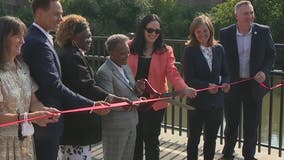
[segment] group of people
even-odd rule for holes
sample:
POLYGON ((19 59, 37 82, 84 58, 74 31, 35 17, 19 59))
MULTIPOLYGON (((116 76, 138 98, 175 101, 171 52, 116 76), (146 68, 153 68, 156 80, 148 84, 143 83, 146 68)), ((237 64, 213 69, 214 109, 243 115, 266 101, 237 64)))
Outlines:
POLYGON ((190 39, 186 44, 183 59, 183 79, 175 66, 175 59, 172 47, 164 43, 163 27, 160 18, 155 14, 146 15, 140 22, 134 38, 130 40, 127 36, 120 34, 111 35, 105 42, 105 47, 109 56, 95 74, 84 54, 90 50, 92 42, 92 36, 88 21, 82 16, 73 14, 62 17, 63 12, 60 0, 32 0, 32 6, 34 17, 34 21, 27 31, 25 24, 18 18, 7 16, 0 17, 0 112, 0 122, 5 123, 24 119, 25 122, 0 129, 0 159, 77 160, 91 160, 91 145, 97 143, 102 140, 103 148, 103 156, 105 160, 143 160, 143 154, 147 160, 159 160, 159 138, 162 121, 167 102, 162 101, 152 104, 133 105, 131 101, 158 96, 145 91, 145 78, 158 93, 168 93, 168 80, 175 90, 183 91, 183 95, 187 96, 187 103, 196 108, 188 113, 189 133, 187 149, 188 160, 197 160, 200 137, 203 129, 204 145, 203 150, 204 160, 214 160, 217 134, 223 119, 223 109, 226 122, 225 133, 225 142, 222 160, 232 160, 234 156, 234 149, 237 139, 241 111, 243 111, 244 133, 243 155, 245 160, 254 160, 257 137, 257 130, 263 98, 265 91, 258 83, 268 83, 268 75, 273 66, 275 58, 275 49, 269 27, 254 23, 254 9, 250 1, 240 1, 235 6, 236 24, 220 29, 220 43, 214 37, 214 28, 209 17, 202 15, 194 18, 189 28, 190 39), (128 102, 129 106, 120 108, 97 110, 86 112, 60 115, 60 111, 77 108, 102 105, 108 105, 117 102, 128 102), (47 117, 31 122, 35 125, 29 125, 27 118, 43 116, 47 117), (229 83, 249 78, 253 79, 236 86, 229 83), (49 32, 56 32, 55 41, 49 32), (197 89, 209 88, 207 91, 198 92, 197 89), (34 133, 22 132, 28 130, 34 130, 34 133))
POLYGON ((249 1, 240 1, 235 6, 234 11, 237 23, 221 29, 219 34, 220 38, 220 44, 214 38, 214 30, 211 20, 207 17, 203 15, 196 17, 190 25, 189 34, 191 38, 187 43, 184 53, 183 65, 184 73, 184 78, 188 85, 196 89, 200 89, 209 87, 208 91, 200 93, 193 99, 188 99, 188 103, 197 109, 189 111, 189 134, 187 150, 188 156, 188 160, 198 160, 198 146, 202 129, 204 142, 203 149, 204 160, 213 160, 215 151, 216 140, 219 127, 223 120, 223 107, 224 111, 226 124, 225 129, 225 143, 220 160, 234 160, 234 149, 237 141, 238 131, 242 111, 243 113, 243 137, 244 141, 242 149, 242 154, 245 160, 255 160, 255 150, 257 139, 257 132, 262 105, 262 99, 267 90, 259 85, 259 83, 264 83, 269 86, 268 80, 269 72, 272 70, 276 56, 274 43, 268 26, 258 24, 254 22, 255 15, 252 3, 249 1), (244 83, 232 86, 229 84, 243 80, 244 83), (218 86, 222 86, 218 90, 218 86))

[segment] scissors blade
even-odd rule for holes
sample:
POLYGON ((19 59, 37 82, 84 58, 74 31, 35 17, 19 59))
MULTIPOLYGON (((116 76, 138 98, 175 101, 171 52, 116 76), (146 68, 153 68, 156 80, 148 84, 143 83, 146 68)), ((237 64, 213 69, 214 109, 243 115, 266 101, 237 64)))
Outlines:
POLYGON ((195 108, 189 105, 185 104, 182 103, 176 100, 172 99, 170 99, 166 100, 166 101, 176 106, 178 106, 187 110, 195 110, 195 108))

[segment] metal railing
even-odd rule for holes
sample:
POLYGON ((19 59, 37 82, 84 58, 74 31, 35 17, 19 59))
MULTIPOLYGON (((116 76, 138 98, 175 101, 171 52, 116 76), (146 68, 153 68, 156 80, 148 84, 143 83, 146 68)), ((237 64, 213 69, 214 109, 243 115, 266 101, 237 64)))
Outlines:
MULTIPOLYGON (((271 154, 272 149, 278 150, 278 156, 282 158, 282 153, 284 150, 284 140, 283 138, 284 134, 283 129, 284 125, 283 118, 284 114, 283 101, 284 89, 282 87, 275 90, 270 91, 264 98, 263 108, 261 115, 261 121, 259 125, 257 146, 258 152, 261 152, 262 147, 267 148, 269 154, 271 154)), ((188 115, 187 111, 179 107, 175 106, 171 106, 166 109, 163 126, 164 132, 168 132, 169 131, 173 134, 179 133, 177 135, 187 134, 187 128, 188 115)), ((102 64, 105 59, 106 54, 104 48, 104 42, 107 38, 103 36, 95 36, 94 39, 94 44, 88 57, 95 70, 102 64)), ((177 61, 180 61, 183 53, 184 46, 185 40, 170 39, 166 39, 166 43, 170 45, 174 48, 175 54, 177 61)), ((284 72, 280 68, 277 70, 273 70, 271 73, 271 85, 273 85, 283 79, 284 79, 284 72)), ((284 56, 284 44, 276 44, 278 59, 284 56)), ((219 136, 221 145, 224 140, 224 122, 220 127, 219 136)), ((239 128, 238 145, 236 146, 240 147, 243 141, 242 136, 242 127, 240 124, 239 128)), ((176 65, 181 70, 182 62, 177 62, 176 65)), ((239 123, 242 124, 242 119, 239 123)), ((278 60, 276 63, 280 63, 278 60)), ((180 99, 183 101, 185 99, 180 99)))

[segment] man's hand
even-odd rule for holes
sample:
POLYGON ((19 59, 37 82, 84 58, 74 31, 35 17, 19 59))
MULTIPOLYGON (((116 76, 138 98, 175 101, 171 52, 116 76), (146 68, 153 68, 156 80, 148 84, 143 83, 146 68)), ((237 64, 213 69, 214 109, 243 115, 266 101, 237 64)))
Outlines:
POLYGON ((228 93, 230 89, 230 84, 226 83, 223 83, 222 86, 222 91, 226 93, 228 93))
POLYGON ((215 84, 209 83, 209 88, 211 89, 208 90, 210 94, 216 94, 218 91, 218 86, 215 84))
POLYGON ((255 80, 259 83, 261 83, 265 81, 266 77, 265 73, 261 71, 257 72, 257 73, 254 77, 255 80))

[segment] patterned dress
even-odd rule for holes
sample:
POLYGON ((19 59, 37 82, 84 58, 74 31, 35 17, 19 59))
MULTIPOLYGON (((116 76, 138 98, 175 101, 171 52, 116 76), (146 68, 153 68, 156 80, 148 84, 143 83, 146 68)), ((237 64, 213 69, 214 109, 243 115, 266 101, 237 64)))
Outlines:
MULTIPOLYGON (((0 70, 0 114, 4 114, 9 113, 16 114, 17 109, 20 113, 29 112, 31 97, 32 93, 37 89, 37 85, 31 79, 28 67, 25 63, 20 60, 15 63, 5 63, 4 69, 0 70)), ((18 140, 18 125, 14 125, 0 128, 0 160, 31 160, 35 159, 34 156, 33 142, 32 137, 28 137, 23 140, 18 140)))

